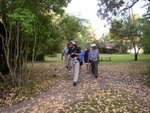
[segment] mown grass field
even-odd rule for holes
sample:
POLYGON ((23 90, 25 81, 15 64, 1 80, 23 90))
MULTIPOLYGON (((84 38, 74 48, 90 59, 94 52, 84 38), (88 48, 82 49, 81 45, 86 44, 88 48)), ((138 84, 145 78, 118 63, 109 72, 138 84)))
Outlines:
MULTIPOLYGON (((138 57, 138 61, 134 61, 134 54, 100 54, 100 58, 103 57, 111 57, 111 61, 107 60, 101 61, 101 64, 112 64, 123 63, 138 62, 150 62, 150 54, 139 54, 138 57)), ((63 62, 60 57, 60 56, 57 57, 53 57, 45 56, 45 60, 49 62, 62 63, 63 63, 63 62)))
POLYGON ((134 54, 100 54, 100 57, 111 57, 111 61, 103 61, 101 62, 102 64, 107 63, 113 64, 117 63, 132 62, 139 62, 143 61, 150 62, 150 54, 139 54, 138 57, 138 61, 134 61, 134 54))

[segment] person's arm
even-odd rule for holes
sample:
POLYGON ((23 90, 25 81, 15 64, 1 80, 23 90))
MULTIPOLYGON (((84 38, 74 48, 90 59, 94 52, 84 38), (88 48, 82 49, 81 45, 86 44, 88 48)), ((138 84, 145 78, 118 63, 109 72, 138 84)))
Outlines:
POLYGON ((85 59, 86 53, 85 55, 86 51, 85 50, 84 55, 84 61, 85 63, 85 59))
POLYGON ((61 60, 63 60, 64 52, 64 48, 61 55, 61 60))
POLYGON ((67 62, 68 64, 71 56, 70 53, 70 47, 67 54, 67 62))
POLYGON ((98 53, 97 51, 98 54, 97 55, 98 59, 97 57, 98 60, 98 64, 100 62, 100 58, 99 51, 97 48, 98 53))
POLYGON ((80 52, 81 52, 78 47, 76 48, 77 52, 72 52, 71 55, 75 55, 79 57, 80 56, 80 52))
POLYGON ((90 60, 90 51, 88 54, 88 64, 90 60))
POLYGON ((77 56, 80 56, 80 53, 76 53, 74 52, 70 54, 73 55, 73 54, 77 56))
POLYGON ((64 53, 62 53, 61 60, 63 60, 64 53))

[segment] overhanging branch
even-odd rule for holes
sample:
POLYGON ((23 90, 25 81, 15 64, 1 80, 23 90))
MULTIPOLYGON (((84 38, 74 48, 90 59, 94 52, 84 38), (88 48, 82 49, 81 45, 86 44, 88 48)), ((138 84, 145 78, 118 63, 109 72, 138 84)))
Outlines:
POLYGON ((119 11, 120 14, 122 11, 125 11, 133 7, 139 0, 134 1, 131 5, 130 5, 127 7, 126 7, 119 11))

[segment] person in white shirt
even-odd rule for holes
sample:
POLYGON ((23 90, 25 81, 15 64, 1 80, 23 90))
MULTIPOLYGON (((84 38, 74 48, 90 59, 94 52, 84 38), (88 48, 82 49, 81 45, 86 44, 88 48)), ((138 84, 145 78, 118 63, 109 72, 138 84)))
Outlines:
POLYGON ((66 68, 67 68, 68 74, 69 76, 70 74, 70 62, 68 62, 68 51, 70 47, 70 43, 69 41, 66 45, 66 46, 62 51, 61 61, 62 59, 63 61, 63 55, 65 58, 65 60, 64 60, 66 68))
POLYGON ((91 44, 92 48, 89 53, 88 61, 90 61, 91 67, 91 74, 95 76, 97 79, 98 75, 98 64, 100 61, 100 57, 99 59, 100 55, 99 57, 99 51, 96 47, 96 44, 92 44, 92 46, 91 44))

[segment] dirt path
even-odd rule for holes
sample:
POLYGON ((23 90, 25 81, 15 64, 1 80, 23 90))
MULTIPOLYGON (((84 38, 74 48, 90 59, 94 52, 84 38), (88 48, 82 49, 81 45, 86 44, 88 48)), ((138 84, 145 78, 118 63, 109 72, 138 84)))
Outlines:
MULTIPOLYGON (((85 94, 87 94, 92 92, 98 90, 106 88, 111 89, 115 89, 124 90, 130 93, 135 94, 145 102, 149 108, 149 112, 150 110, 150 87, 149 89, 147 85, 145 85, 145 81, 148 79, 145 77, 135 77, 136 74, 139 73, 136 69, 139 69, 136 66, 132 72, 131 71, 130 64, 123 64, 113 66, 115 65, 106 66, 108 65, 100 66, 99 77, 97 78, 94 77, 89 74, 85 74, 84 75, 85 71, 80 75, 79 82, 77 86, 73 86, 72 80, 72 76, 67 76, 57 83, 50 89, 42 94, 37 96, 37 97, 31 99, 23 102, 16 105, 13 105, 9 107, 0 110, 1 113, 52 113, 57 113, 65 107, 69 105, 70 105, 70 103, 84 99, 85 94)), ((139 68, 141 68, 145 69, 144 65, 139 68)))

